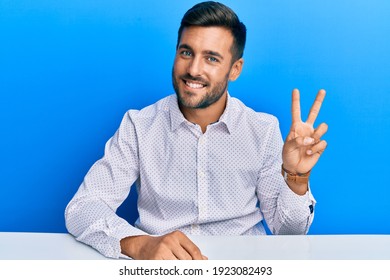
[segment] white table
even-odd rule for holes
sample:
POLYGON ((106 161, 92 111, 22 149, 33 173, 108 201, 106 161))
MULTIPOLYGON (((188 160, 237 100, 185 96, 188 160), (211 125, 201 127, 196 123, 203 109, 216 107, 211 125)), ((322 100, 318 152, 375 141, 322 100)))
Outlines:
MULTIPOLYGON (((312 259, 319 260, 335 259, 340 260, 344 259, 357 260, 361 259, 390 260, 390 235, 309 235, 305 236, 189 236, 199 247, 204 255, 210 259, 219 260, 251 259, 276 260, 308 260, 312 259)), ((91 247, 78 242, 70 234, 48 233, 24 233, 0 232, 0 260, 29 260, 33 259, 44 260, 65 260, 70 259, 74 260, 87 259, 91 260, 106 259, 91 247)))
POLYGON ((71 260, 88 259, 92 260, 101 259, 107 259, 90 247, 83 244, 75 240, 74 237, 68 234, 58 233, 36 233, 14 232, 0 232, 0 260, 30 260, 34 259, 43 260, 49 260, 53 259, 64 260, 71 260))
POLYGON ((192 236, 191 238, 201 249, 203 254, 207 256, 211 259, 235 259, 280 260, 341 260, 345 259, 350 260, 358 260, 381 259, 390 260, 390 235, 303 235, 299 236, 295 235, 287 236, 230 236, 226 237, 216 236, 192 236))

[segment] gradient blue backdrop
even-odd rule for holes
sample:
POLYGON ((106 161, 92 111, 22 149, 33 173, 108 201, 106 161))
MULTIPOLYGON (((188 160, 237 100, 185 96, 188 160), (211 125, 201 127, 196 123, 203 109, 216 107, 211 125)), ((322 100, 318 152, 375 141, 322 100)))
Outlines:
MULTIPOLYGON (((66 205, 76 191, 91 165, 103 155, 104 144, 114 133, 127 109, 144 107, 173 92, 171 81, 171 71, 179 23, 182 16, 196 1, 162 1, 76 0, 60 1, 38 0, 0 0, 0 150, 0 231, 65 232, 63 213, 66 205)), ((389 173, 390 81, 390 0, 318 1, 258 1, 223 1, 235 10, 247 26, 248 34, 244 69, 240 78, 230 85, 230 93, 256 110, 268 112, 279 117, 283 137, 287 134, 291 122, 290 109, 290 93, 294 87, 301 89, 303 116, 306 116, 318 89, 325 88, 328 93, 317 122, 327 121, 330 130, 325 138, 330 145, 313 172, 311 181, 313 192, 317 200, 316 216, 310 234, 390 233, 389 173)), ((135 212, 129 202, 120 208, 120 214, 132 220, 135 212)))

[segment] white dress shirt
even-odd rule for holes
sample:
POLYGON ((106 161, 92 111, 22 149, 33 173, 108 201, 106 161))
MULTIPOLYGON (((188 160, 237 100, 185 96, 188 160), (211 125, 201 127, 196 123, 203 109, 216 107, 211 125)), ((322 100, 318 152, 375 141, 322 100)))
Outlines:
POLYGON ((90 245, 108 257, 117 258, 121 256, 120 241, 124 237, 144 234, 161 235, 177 230, 194 235, 259 235, 266 234, 262 222, 264 218, 273 234, 306 234, 313 219, 313 208, 315 201, 310 192, 300 196, 292 192, 285 182, 281 174, 281 157, 283 144, 277 119, 271 115, 255 112, 237 99, 228 96, 226 109, 218 122, 208 125, 206 132, 202 133, 200 126, 187 121, 179 109, 176 95, 171 95, 141 110, 129 110, 125 115, 119 128, 113 137, 106 143, 104 156, 92 166, 76 194, 68 205, 65 212, 67 230, 80 241, 90 245), (137 188, 139 217, 134 227, 114 213, 126 198, 134 181, 137 188))

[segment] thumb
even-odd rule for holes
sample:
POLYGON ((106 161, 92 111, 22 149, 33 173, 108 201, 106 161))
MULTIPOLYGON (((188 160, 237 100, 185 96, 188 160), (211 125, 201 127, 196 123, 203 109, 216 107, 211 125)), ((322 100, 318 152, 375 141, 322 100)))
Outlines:
POLYGON ((299 148, 312 145, 315 143, 315 139, 307 136, 305 137, 298 136, 296 138, 286 141, 285 145, 285 149, 288 151, 294 150, 299 148))

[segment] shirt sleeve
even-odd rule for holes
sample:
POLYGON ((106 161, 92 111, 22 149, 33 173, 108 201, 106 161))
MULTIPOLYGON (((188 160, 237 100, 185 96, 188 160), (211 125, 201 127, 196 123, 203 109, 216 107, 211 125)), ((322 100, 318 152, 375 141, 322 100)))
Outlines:
POLYGON ((107 257, 116 258, 121 257, 120 239, 128 236, 141 235, 147 234, 146 233, 132 226, 125 220, 119 217, 116 213, 117 209, 127 197, 133 184, 139 176, 139 169, 138 148, 136 130, 131 118, 131 110, 124 117, 119 128, 114 135, 106 144, 103 158, 99 160, 92 166, 75 195, 66 207, 65 214, 66 227, 71 234, 75 236, 77 240, 82 242, 91 246, 107 257))
POLYGON ((257 193, 260 204, 260 208, 267 224, 270 230, 273 234, 289 234, 293 235, 300 234, 307 234, 308 231, 314 217, 314 206, 316 202, 310 191, 310 186, 308 192, 302 196, 294 193, 288 186, 281 174, 282 156, 283 141, 281 135, 277 119, 273 118, 273 122, 269 130, 264 152, 265 156, 265 160, 259 175, 257 193))

